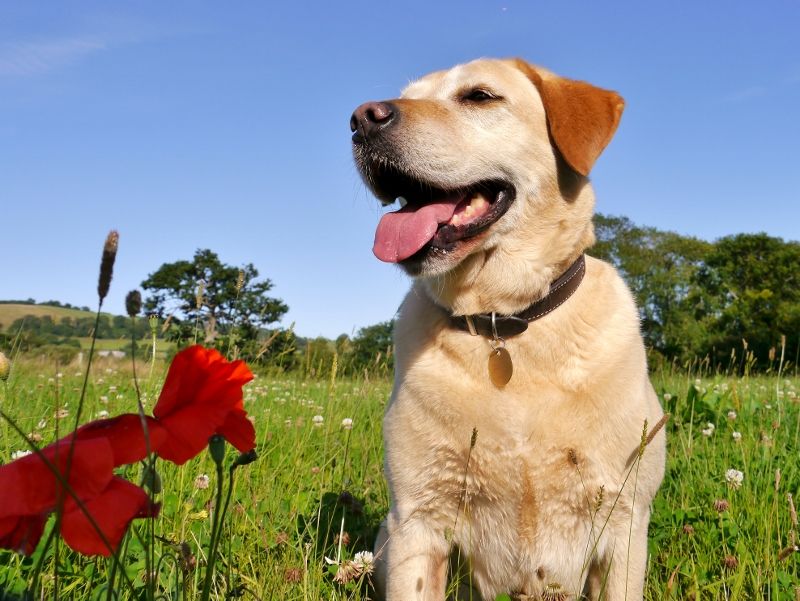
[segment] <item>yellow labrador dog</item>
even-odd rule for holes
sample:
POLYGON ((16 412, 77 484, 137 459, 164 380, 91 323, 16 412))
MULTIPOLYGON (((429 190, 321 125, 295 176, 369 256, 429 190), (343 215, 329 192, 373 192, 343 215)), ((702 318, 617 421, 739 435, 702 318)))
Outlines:
POLYGON ((380 260, 399 264, 415 281, 402 305, 395 331, 396 367, 394 391, 384 420, 385 461, 392 506, 376 543, 377 589, 389 601, 442 601, 448 593, 448 568, 455 550, 463 558, 474 597, 489 601, 504 592, 516 599, 642 599, 646 564, 649 506, 663 478, 665 456, 664 415, 649 380, 637 312, 630 292, 612 266, 583 254, 593 243, 593 191, 586 176, 616 130, 624 105, 619 94, 561 77, 520 60, 480 60, 425 76, 407 86, 398 99, 360 105, 351 119, 355 160, 365 182, 384 204, 399 202, 399 210, 385 214, 376 229, 374 252, 380 260))

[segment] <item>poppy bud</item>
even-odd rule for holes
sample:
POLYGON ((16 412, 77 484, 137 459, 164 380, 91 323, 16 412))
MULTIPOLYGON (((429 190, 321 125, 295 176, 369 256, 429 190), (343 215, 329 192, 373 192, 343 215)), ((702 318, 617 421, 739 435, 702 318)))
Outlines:
POLYGON ((142 485, 146 488, 151 491, 152 494, 159 494, 162 490, 162 481, 160 476, 153 465, 145 465, 142 476, 142 485))
POLYGON ((224 459, 225 453, 225 440, 222 436, 215 434, 209 438, 209 450, 212 458, 217 465, 221 465, 224 459))
POLYGON ((231 467, 233 470, 237 467, 247 465, 253 462, 259 458, 255 449, 250 450, 250 451, 240 454, 234 462, 231 467))

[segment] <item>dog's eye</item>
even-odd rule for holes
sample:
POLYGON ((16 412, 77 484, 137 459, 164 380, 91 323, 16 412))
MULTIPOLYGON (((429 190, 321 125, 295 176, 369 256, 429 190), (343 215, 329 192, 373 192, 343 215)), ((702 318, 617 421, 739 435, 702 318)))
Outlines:
POLYGON ((461 100, 468 102, 481 103, 493 100, 497 100, 499 97, 484 89, 477 88, 468 91, 462 95, 461 100))

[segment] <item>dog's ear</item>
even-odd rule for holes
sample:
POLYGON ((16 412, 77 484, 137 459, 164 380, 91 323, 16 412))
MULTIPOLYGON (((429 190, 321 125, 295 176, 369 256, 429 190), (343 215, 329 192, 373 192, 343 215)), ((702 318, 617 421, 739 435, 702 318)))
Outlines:
POLYGON ((619 123, 624 107, 624 100, 615 92, 602 89, 584 82, 560 77, 538 69, 521 59, 515 59, 514 63, 533 82, 540 94, 546 113, 551 138, 561 154, 571 168, 582 175, 586 176, 601 153, 610 141, 619 123))

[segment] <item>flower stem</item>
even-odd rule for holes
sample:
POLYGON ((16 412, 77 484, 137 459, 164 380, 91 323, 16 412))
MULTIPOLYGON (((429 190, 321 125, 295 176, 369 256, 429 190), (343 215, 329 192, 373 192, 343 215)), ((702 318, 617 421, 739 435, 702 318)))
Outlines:
POLYGON ((218 539, 221 526, 223 494, 223 485, 224 473, 222 460, 215 458, 217 481, 217 488, 216 492, 212 528, 203 587, 201 595, 201 601, 209 601, 211 588, 216 560, 217 539, 218 539))

